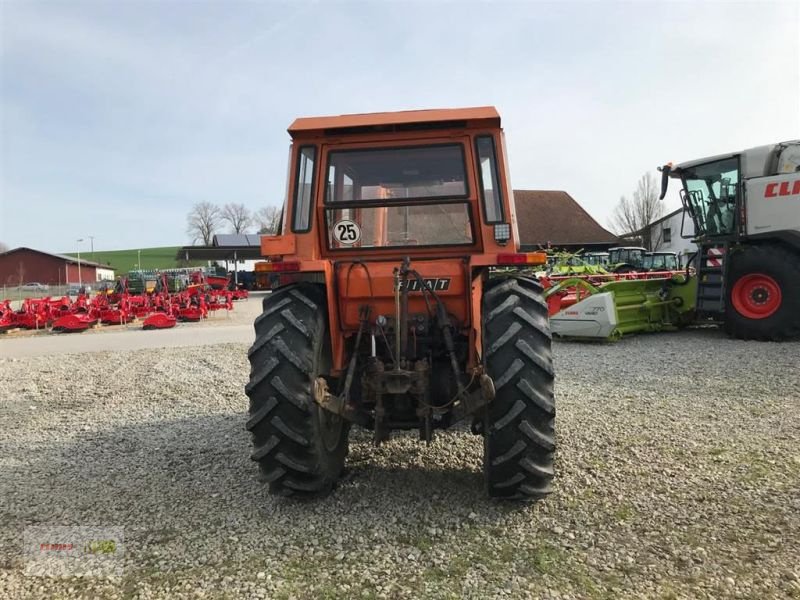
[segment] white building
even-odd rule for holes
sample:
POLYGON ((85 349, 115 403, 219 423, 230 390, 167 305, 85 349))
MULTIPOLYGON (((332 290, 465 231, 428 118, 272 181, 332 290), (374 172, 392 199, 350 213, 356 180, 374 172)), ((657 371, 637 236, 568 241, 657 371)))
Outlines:
POLYGON ((96 281, 114 281, 115 271, 109 267, 107 268, 102 267, 98 266, 96 269, 96 281))
POLYGON ((694 229, 691 217, 681 208, 650 224, 650 236, 653 251, 674 252, 678 254, 682 265, 685 265, 689 256, 697 251, 697 245, 692 242, 694 235, 694 229))

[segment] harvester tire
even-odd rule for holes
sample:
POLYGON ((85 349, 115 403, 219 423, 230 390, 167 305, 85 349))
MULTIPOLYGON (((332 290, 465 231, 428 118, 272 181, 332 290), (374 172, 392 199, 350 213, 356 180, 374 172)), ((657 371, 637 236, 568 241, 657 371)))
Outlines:
POLYGON ((735 338, 768 341, 777 341, 800 338, 800 255, 776 244, 759 246, 750 246, 731 252, 726 295, 725 331, 735 338))
POLYGON ((542 498, 551 492, 551 483, 554 475, 555 425, 554 376, 547 305, 543 298, 543 287, 536 281, 521 276, 490 281, 483 295, 482 316, 484 365, 495 386, 495 397, 488 407, 484 424, 484 470, 489 496, 500 499, 531 500, 542 498))
POLYGON ((310 497, 324 496, 334 488, 343 469, 348 447, 349 423, 319 407, 313 400, 313 388, 316 377, 328 373, 330 358, 325 288, 311 283, 296 283, 275 290, 264 299, 262 313, 255 321, 256 340, 248 353, 251 369, 250 380, 245 389, 250 401, 247 428, 251 433, 254 447, 252 459, 258 462, 263 480, 269 483, 270 493, 283 496, 310 497))

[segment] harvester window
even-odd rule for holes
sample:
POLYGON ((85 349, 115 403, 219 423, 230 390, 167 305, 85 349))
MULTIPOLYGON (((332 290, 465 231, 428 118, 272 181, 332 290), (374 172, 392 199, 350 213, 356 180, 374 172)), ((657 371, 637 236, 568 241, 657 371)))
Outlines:
POLYGON ((696 234, 701 235, 705 234, 716 235, 730 234, 734 231, 739 175, 739 159, 735 157, 697 166, 684 171, 685 199, 695 222, 696 234))
POLYGON ((481 185, 481 191, 486 223, 490 224, 503 222, 502 197, 498 179, 494 144, 492 136, 481 136, 476 138, 476 147, 479 164, 479 170, 481 185))
POLYGON ((462 144, 444 144, 419 147, 384 148, 332 151, 328 158, 328 175, 325 198, 328 203, 355 201, 424 199, 439 198, 466 198, 468 193, 465 172, 464 150, 462 144))
POLYGON ((311 220, 311 214, 313 195, 316 152, 316 146, 304 146, 299 149, 296 174, 294 198, 293 232, 306 232, 310 230, 311 220))

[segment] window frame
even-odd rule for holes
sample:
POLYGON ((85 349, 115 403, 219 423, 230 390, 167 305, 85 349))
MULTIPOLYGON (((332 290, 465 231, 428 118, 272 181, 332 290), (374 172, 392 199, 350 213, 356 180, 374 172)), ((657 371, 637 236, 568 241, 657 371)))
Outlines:
POLYGON ((450 202, 460 202, 470 199, 470 187, 465 144, 461 141, 454 141, 425 144, 418 144, 381 146, 334 149, 328 149, 326 153, 324 203, 324 208, 335 207, 347 207, 354 208, 372 206, 387 206, 423 203, 436 204, 450 202), (335 153, 344 153, 376 151, 410 150, 457 146, 461 155, 461 162, 464 178, 464 193, 458 195, 424 196, 405 198, 329 201, 328 196, 329 175, 331 166, 331 156, 335 153))
POLYGON ((307 233, 311 231, 313 226, 313 220, 315 193, 316 189, 318 165, 317 164, 318 148, 316 144, 305 144, 298 147, 295 163, 294 189, 292 207, 292 224, 291 231, 294 233, 307 233), (300 164, 304 156, 303 151, 309 148, 313 150, 312 162, 313 160, 312 175, 310 185, 309 200, 309 205, 306 210, 308 221, 305 229, 298 228, 298 201, 300 186, 300 164))
MULTIPOLYGON (((743 196, 742 191, 745 180, 742 175, 741 154, 728 156, 695 164, 690 167, 696 174, 696 169, 710 166, 732 160, 736 162, 737 181, 736 186, 736 195, 734 200, 733 217, 730 231, 711 233, 708 226, 708 219, 709 211, 702 212, 702 231, 698 226, 698 215, 697 208, 694 204, 691 195, 694 190, 689 189, 688 181, 704 181, 699 178, 689 178, 685 168, 680 176, 682 187, 682 203, 684 207, 684 212, 689 212, 693 224, 694 234, 686 239, 691 239, 704 236, 715 237, 732 236, 736 237, 741 233, 742 222, 740 213, 743 196)), ((706 185, 706 189, 713 191, 713 186, 706 185)), ((720 192, 721 190, 721 179, 720 181, 720 192)))
POLYGON ((484 219, 484 223, 489 225, 506 223, 503 198, 503 192, 498 168, 497 149, 493 134, 481 134, 474 137, 474 145, 476 168, 478 176, 481 210, 482 215, 484 219), (486 188, 483 178, 483 170, 481 164, 481 153, 479 147, 479 141, 483 139, 489 139, 491 146, 491 153, 490 157, 492 164, 491 166, 495 181, 497 182, 496 190, 496 195, 498 206, 498 219, 490 221, 488 217, 488 210, 485 192, 486 188))
MULTIPOLYGON (((417 245, 412 246, 404 245, 368 246, 367 249, 380 251, 387 250, 407 249, 413 252, 426 251, 430 249, 455 247, 460 248, 467 248, 474 247, 478 241, 476 224, 473 218, 472 203, 468 198, 463 199, 451 199, 446 202, 434 202, 430 200, 389 204, 372 204, 366 205, 362 204, 356 208, 399 208, 405 206, 427 206, 443 204, 462 204, 467 206, 467 214, 472 242, 417 245)), ((353 209, 353 204, 363 201, 353 201, 351 202, 326 204, 323 209, 325 224, 324 238, 328 252, 343 252, 362 251, 365 247, 361 246, 355 247, 332 247, 329 232, 335 223, 331 222, 330 215, 333 210, 353 209)))

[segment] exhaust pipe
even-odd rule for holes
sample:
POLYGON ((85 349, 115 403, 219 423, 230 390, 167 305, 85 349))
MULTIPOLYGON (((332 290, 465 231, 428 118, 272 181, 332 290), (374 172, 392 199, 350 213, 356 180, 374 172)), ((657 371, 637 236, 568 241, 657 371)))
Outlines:
POLYGON ((667 192, 670 174, 672 170, 672 163, 670 162, 662 167, 658 167, 658 171, 662 173, 661 186, 661 191, 660 195, 659 200, 664 200, 667 192))

